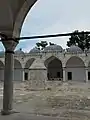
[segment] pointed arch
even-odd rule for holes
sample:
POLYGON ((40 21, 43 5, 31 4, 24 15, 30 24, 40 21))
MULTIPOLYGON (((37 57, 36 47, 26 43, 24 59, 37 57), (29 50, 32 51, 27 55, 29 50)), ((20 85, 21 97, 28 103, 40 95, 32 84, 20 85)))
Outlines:
POLYGON ((38 0, 25 0, 25 1, 22 6, 20 10, 17 15, 14 25, 13 33, 13 37, 19 37, 20 35, 21 29, 25 18, 29 11, 36 2, 38 0))
POLYGON ((20 61, 16 59, 14 59, 14 66, 15 70, 17 67, 19 69, 20 68, 21 70, 22 66, 22 65, 20 61))
POLYGON ((29 68, 32 64, 34 62, 35 58, 30 58, 32 59, 27 60, 25 65, 25 69, 29 69, 29 68))
MULTIPOLYGON (((57 58, 56 56, 51 56, 44 61, 45 66, 47 67, 50 61, 54 60, 54 59, 58 59, 59 60, 59 58, 57 58)), ((61 61, 61 60, 60 60, 61 61)), ((61 63, 62 63, 62 62, 61 63)))
POLYGON ((66 67, 85 67, 84 61, 79 57, 77 56, 73 56, 69 58, 66 63, 66 67))
POLYGON ((22 66, 19 60, 15 59, 14 60, 14 81, 22 81, 23 79, 23 71, 22 66))
POLYGON ((66 73, 67 80, 80 81, 85 81, 86 77, 85 72, 85 66, 84 62, 80 57, 76 56, 73 56, 69 58, 66 63, 66 71, 67 75, 66 73))
POLYGON ((44 63, 47 68, 47 74, 48 80, 59 80, 63 79, 63 71, 62 64, 61 60, 60 60, 57 58, 53 56, 52 56, 46 60, 45 63, 44 63))

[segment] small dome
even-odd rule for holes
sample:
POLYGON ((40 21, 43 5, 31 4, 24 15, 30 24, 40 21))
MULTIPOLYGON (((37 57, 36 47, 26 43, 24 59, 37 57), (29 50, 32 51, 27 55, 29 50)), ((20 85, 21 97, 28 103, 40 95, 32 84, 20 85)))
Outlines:
POLYGON ((82 53, 83 52, 82 49, 75 45, 72 45, 71 47, 67 49, 67 52, 74 53, 82 53))
POLYGON ((16 56, 17 55, 21 55, 24 54, 24 53, 21 48, 20 49, 15 51, 16 56))
POLYGON ((40 50, 39 49, 35 47, 36 48, 31 49, 29 53, 40 53, 40 50))
POLYGON ((63 50, 64 49, 60 46, 55 44, 56 45, 51 45, 45 48, 44 51, 45 52, 50 52, 57 51, 62 52, 63 50))

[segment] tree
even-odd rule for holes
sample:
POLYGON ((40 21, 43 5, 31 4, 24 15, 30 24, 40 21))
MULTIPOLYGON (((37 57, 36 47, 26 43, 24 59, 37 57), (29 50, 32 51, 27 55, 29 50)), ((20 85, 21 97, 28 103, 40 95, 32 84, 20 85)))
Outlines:
MULTIPOLYGON (((90 47, 90 34, 84 34, 84 31, 82 31, 82 34, 75 35, 71 35, 69 39, 69 41, 67 41, 67 46, 70 47, 72 45, 76 45, 82 49, 84 51, 86 48, 88 50, 90 47)), ((80 31, 76 30, 72 33, 78 33, 80 31)))
POLYGON ((41 47, 42 51, 48 44, 47 41, 41 41, 41 46, 42 48, 41 47))
POLYGON ((49 43, 50 47, 52 45, 56 45, 54 43, 50 42, 49 43))
POLYGON ((36 46, 39 50, 43 50, 48 44, 47 41, 42 41, 37 43, 36 42, 36 46))
POLYGON ((36 48, 38 48, 40 50, 41 43, 37 42, 39 43, 36 43, 36 48))

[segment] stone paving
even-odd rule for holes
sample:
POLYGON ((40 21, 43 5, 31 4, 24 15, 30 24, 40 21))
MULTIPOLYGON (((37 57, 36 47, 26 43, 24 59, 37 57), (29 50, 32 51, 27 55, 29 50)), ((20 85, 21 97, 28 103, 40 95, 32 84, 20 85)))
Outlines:
MULTIPOLYGON (((48 90, 40 91, 31 91, 29 90, 27 85, 23 83, 15 83, 14 86, 14 109, 16 109, 17 113, 11 115, 6 117, 7 116, 0 116, 0 119, 5 120, 9 119, 7 120, 21 120, 19 119, 26 120, 30 120, 43 119, 52 120, 50 119, 57 120, 81 120, 79 119, 86 120, 90 120, 90 83, 65 83, 59 86, 50 88, 48 90)), ((0 106, 2 109, 2 86, 1 84, 0 95, 0 106)))

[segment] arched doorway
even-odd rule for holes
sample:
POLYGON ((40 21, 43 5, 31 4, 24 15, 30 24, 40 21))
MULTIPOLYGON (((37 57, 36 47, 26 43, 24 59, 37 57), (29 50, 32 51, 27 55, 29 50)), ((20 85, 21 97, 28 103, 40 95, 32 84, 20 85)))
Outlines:
POLYGON ((24 70, 25 68, 24 80, 29 80, 30 78, 29 71, 30 73, 29 69, 32 63, 33 63, 35 59, 33 58, 29 59, 26 63, 25 66, 24 70))
POLYGON ((76 56, 71 57, 67 62, 66 65, 66 70, 67 76, 66 74, 67 78, 66 76, 67 80, 80 81, 85 81, 86 77, 85 76, 85 65, 82 59, 76 56))
POLYGON ((4 65, 2 61, 0 61, 0 81, 4 81, 4 65))
POLYGON ((14 81, 22 81, 23 79, 23 71, 21 63, 20 64, 19 60, 14 59, 14 81))
POLYGON ((54 80, 55 81, 64 79, 63 78, 63 72, 62 63, 58 58, 54 57, 50 57, 49 59, 45 61, 45 64, 47 68, 47 74, 48 80, 54 80))

